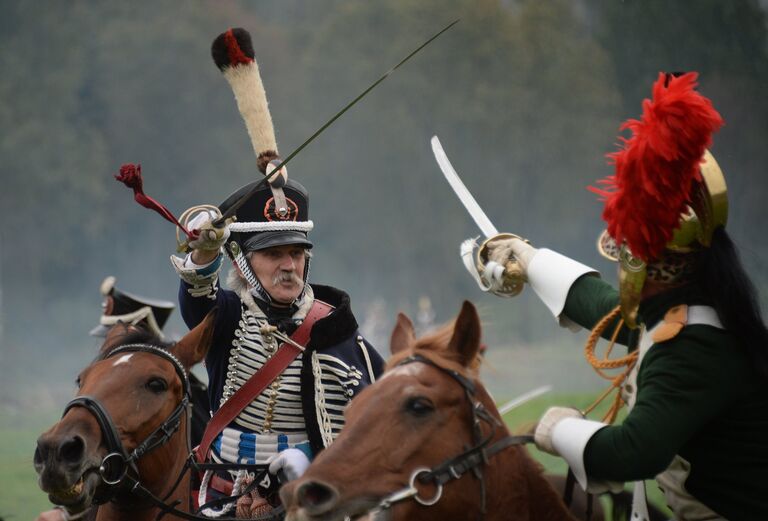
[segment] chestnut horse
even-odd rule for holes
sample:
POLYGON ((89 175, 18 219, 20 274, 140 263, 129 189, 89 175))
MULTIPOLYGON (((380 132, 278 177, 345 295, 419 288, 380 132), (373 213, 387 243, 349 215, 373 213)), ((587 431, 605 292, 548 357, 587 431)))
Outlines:
POLYGON ((102 503, 95 515, 97 521, 112 520, 146 521, 155 519, 159 511, 143 496, 136 496, 136 483, 145 491, 169 504, 178 503, 178 508, 186 512, 189 504, 189 473, 183 471, 189 455, 188 431, 189 369, 204 358, 210 345, 213 329, 213 316, 209 317, 176 344, 164 345, 142 333, 131 333, 126 326, 117 326, 109 335, 99 355, 78 377, 79 390, 76 398, 69 403, 62 418, 38 439, 34 460, 40 488, 49 494, 51 502, 64 506, 72 513, 84 512, 96 504, 102 503))
POLYGON ((480 342, 480 321, 474 306, 466 301, 454 325, 416 341, 412 322, 400 313, 391 340, 392 356, 383 377, 363 391, 345 410, 346 426, 332 445, 320 453, 304 475, 283 487, 280 494, 290 521, 328 521, 350 519, 488 520, 526 520, 549 521, 574 520, 558 494, 547 482, 540 467, 519 444, 531 437, 511 437, 489 395, 472 373, 480 342))

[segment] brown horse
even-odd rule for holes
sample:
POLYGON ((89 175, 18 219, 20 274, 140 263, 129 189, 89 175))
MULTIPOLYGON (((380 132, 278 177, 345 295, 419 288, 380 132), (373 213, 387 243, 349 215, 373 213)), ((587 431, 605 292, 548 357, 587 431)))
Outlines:
POLYGON ((345 411, 346 426, 333 444, 318 456, 303 477, 282 487, 281 496, 291 521, 332 521, 346 518, 444 520, 535 520, 539 521, 574 520, 558 495, 545 479, 539 466, 518 443, 530 440, 510 436, 491 398, 472 372, 480 341, 480 321, 474 306, 466 301, 454 325, 416 341, 411 321, 400 313, 391 340, 392 357, 382 378, 362 392, 345 411))
POLYGON ((191 367, 202 360, 210 347, 214 319, 210 316, 176 344, 168 346, 126 328, 112 330, 95 361, 83 370, 78 377, 79 390, 75 399, 68 405, 62 418, 38 439, 34 460, 40 487, 53 503, 64 506, 72 513, 82 512, 102 502, 94 519, 141 521, 155 519, 159 510, 126 487, 126 483, 138 483, 148 492, 170 504, 179 501, 178 508, 186 512, 189 502, 188 473, 182 472, 189 453, 187 433, 188 425, 187 405, 189 385, 186 374, 191 367))

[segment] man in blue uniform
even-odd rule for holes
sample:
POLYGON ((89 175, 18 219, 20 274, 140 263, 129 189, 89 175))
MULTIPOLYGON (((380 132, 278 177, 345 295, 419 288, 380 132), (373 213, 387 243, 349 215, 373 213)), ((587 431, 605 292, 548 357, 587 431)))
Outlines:
MULTIPOLYGON (((210 445, 200 449, 215 462, 268 464, 272 474, 282 470, 289 480, 300 476, 318 452, 331 444, 343 425, 343 410, 350 400, 381 373, 384 362, 360 334, 347 293, 332 287, 308 283, 312 243, 307 234, 312 228, 307 190, 282 169, 260 185, 257 180, 237 190, 216 209, 191 212, 188 227, 198 232, 199 238, 189 243, 190 252, 184 257, 170 257, 181 279, 179 298, 183 319, 192 329, 210 312, 216 313, 213 343, 205 361, 209 377, 209 391, 214 416, 211 425, 217 423, 216 411, 226 404, 251 379, 259 378, 260 369, 281 349, 280 344, 291 344, 290 336, 303 326, 309 330, 308 341, 300 346, 301 352, 255 395, 246 397, 245 404, 224 428, 216 428, 210 445), (236 204, 235 222, 217 228, 212 222, 236 204), (227 290, 220 287, 219 275, 225 256, 232 264, 227 290)), ((265 96, 248 33, 240 29, 229 30, 217 38, 212 47, 213 59, 232 87, 252 141, 261 175, 271 174, 280 161, 265 96)), ((242 488, 242 472, 232 473, 234 484, 216 482, 216 476, 204 476, 199 498, 201 503, 206 500, 206 484, 222 493, 236 495, 242 488)))

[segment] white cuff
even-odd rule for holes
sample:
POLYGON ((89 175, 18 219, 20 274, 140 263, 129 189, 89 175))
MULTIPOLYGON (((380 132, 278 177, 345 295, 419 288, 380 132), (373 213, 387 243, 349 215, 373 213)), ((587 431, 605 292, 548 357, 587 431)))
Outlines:
POLYGON ((198 265, 192 262, 191 254, 184 258, 182 258, 172 255, 170 258, 172 265, 181 279, 192 287, 187 290, 189 294, 195 297, 204 297, 215 299, 217 288, 218 274, 221 266, 222 258, 221 253, 212 262, 204 265, 198 265))
POLYGON ((569 291, 574 282, 583 275, 590 273, 598 274, 596 270, 551 250, 542 247, 533 257, 527 269, 527 278, 530 286, 542 302, 546 305, 562 326, 572 328, 573 323, 565 317, 561 317, 569 291))
POLYGON ((624 490, 621 483, 594 480, 589 480, 585 470, 584 459, 584 450, 590 438, 598 431, 608 425, 603 423, 579 418, 566 418, 555 425, 552 435, 552 445, 561 456, 569 465, 580 486, 586 491, 592 493, 601 493, 608 490, 615 491, 624 490))
POLYGON ((197 270, 203 269, 209 266, 214 263, 217 259, 215 256, 214 259, 207 263, 203 264, 196 264, 192 259, 192 251, 184 257, 183 262, 183 267, 186 268, 197 270))

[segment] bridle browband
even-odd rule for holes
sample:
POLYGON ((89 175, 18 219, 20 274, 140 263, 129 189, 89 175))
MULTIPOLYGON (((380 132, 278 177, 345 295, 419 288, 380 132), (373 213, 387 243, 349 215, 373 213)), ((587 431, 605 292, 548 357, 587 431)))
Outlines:
POLYGON ((472 421, 473 445, 457 455, 446 460, 432 468, 421 467, 414 470, 410 476, 409 485, 387 496, 370 512, 374 515, 390 508, 394 504, 411 498, 423 506, 431 506, 437 503, 442 496, 443 486, 451 480, 457 480, 470 470, 480 482, 481 495, 480 520, 486 512, 486 491, 483 471, 482 467, 489 462, 490 458, 508 447, 533 442, 533 437, 529 435, 513 436, 509 435, 491 444, 501 424, 476 397, 476 385, 471 379, 454 370, 443 367, 425 356, 414 354, 400 361, 397 366, 418 362, 429 365, 450 376, 462 386, 469 404, 472 421), (435 496, 426 499, 421 497, 415 485, 417 481, 422 484, 433 484, 436 488, 435 496), (492 428, 488 436, 483 436, 482 426, 483 421, 492 428))
MULTIPOLYGON (((131 498, 133 507, 137 499, 144 503, 144 507, 157 507, 161 512, 157 515, 158 520, 168 514, 194 521, 204 521, 210 518, 188 513, 178 509, 179 500, 169 505, 165 503, 181 482, 187 471, 193 468, 198 469, 227 470, 233 468, 251 468, 255 465, 197 463, 192 455, 190 433, 187 428, 187 457, 184 465, 170 490, 162 497, 158 497, 141 484, 141 480, 136 462, 144 455, 168 442, 179 428, 185 412, 188 426, 191 419, 191 389, 188 376, 183 366, 175 356, 164 348, 149 344, 135 343, 119 346, 103 356, 102 361, 120 353, 141 352, 153 354, 171 362, 182 384, 184 391, 181 401, 160 426, 151 433, 129 454, 125 450, 114 422, 103 404, 98 400, 90 396, 78 396, 66 405, 62 418, 72 407, 83 407, 97 419, 108 453, 102 460, 99 469, 100 478, 107 487, 107 492, 93 499, 93 503, 100 504, 115 500, 118 493, 126 491, 131 498)), ((269 514, 251 518, 258 521, 276 521, 285 512, 281 505, 269 514)), ((252 490, 268 471, 265 465, 263 471, 257 473, 253 483, 238 496, 228 500, 236 499, 252 490)), ((227 499, 213 500, 200 508, 227 501, 227 499)), ((218 521, 235 521, 235 518, 219 517, 218 521)))
MULTIPOLYGON (((183 366, 177 358, 167 350, 155 345, 140 343, 121 345, 102 357, 102 361, 121 353, 146 352, 163 358, 172 364, 182 384, 183 394, 180 402, 164 421, 128 454, 122 442, 117 428, 110 414, 98 399, 85 395, 76 397, 66 405, 62 417, 73 407, 82 407, 92 414, 98 422, 108 452, 98 468, 101 479, 108 489, 106 493, 94 498, 94 503, 100 504, 114 499, 123 484, 129 481, 132 489, 141 484, 137 462, 144 455, 168 442, 180 427, 182 418, 186 413, 188 425, 191 412, 190 406, 191 390, 187 374, 183 366), (130 470, 135 477, 128 476, 130 470)), ((180 476, 166 497, 171 494, 181 480, 180 476)), ((190 447, 189 434, 186 447, 190 447)))

